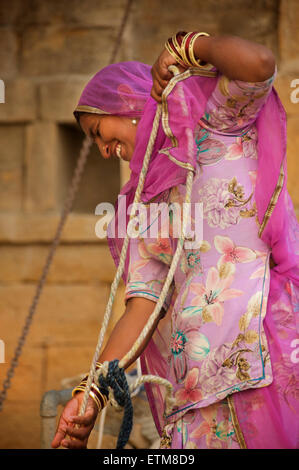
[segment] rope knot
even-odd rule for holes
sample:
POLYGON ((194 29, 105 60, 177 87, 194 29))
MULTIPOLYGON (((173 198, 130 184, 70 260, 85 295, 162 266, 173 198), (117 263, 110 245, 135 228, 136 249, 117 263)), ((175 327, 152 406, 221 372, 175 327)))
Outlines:
POLYGON ((124 408, 124 414, 117 442, 117 449, 121 449, 125 446, 129 439, 133 424, 133 408, 128 384, 124 369, 118 366, 120 360, 117 359, 110 362, 109 361, 108 370, 106 365, 101 368, 98 380, 100 387, 108 394, 114 407, 116 402, 118 406, 124 408))

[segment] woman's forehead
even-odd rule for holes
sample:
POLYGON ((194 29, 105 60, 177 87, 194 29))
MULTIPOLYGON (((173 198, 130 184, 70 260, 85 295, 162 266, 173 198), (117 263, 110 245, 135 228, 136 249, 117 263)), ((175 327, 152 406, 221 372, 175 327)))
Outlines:
POLYGON ((93 125, 99 122, 104 116, 94 113, 80 113, 80 118, 79 118, 81 125, 89 125, 87 126, 93 125))

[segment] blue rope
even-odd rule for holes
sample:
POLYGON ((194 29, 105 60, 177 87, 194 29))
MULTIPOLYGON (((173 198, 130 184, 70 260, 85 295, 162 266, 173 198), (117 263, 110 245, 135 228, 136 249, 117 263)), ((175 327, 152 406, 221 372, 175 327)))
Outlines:
POLYGON ((129 439, 133 424, 133 408, 128 384, 124 369, 118 367, 119 360, 117 359, 109 362, 108 371, 107 376, 99 375, 99 385, 108 396, 109 391, 108 387, 112 388, 114 392, 114 397, 119 405, 125 409, 116 447, 118 449, 123 449, 129 439))

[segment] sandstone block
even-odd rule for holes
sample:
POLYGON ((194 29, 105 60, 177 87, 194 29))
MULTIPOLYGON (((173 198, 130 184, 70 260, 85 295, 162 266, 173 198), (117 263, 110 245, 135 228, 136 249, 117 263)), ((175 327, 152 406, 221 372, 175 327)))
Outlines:
POLYGON ((36 118, 37 111, 36 106, 36 91, 34 83, 24 78, 17 78, 19 79, 5 80, 5 103, 0 105, 0 122, 10 123, 21 122, 25 122, 33 120, 36 118))
MULTIPOLYGON (((82 285, 78 284, 68 285, 46 285, 39 301, 27 340, 27 345, 39 345, 43 342, 52 343, 68 343, 80 341, 81 346, 96 345, 108 298, 108 286, 102 283, 91 285, 82 285)), ((1 339, 7 344, 15 344, 22 331, 33 297, 36 291, 35 286, 23 284, 0 286, 1 326, 1 339)))
MULTIPOLYGON (((45 391, 53 389, 59 390, 63 388, 62 385, 66 379, 79 374, 88 374, 93 357, 96 344, 94 344, 91 340, 89 346, 78 343, 76 344, 72 343, 67 347, 64 345, 57 345, 49 346, 47 357, 47 375, 45 385, 45 391)), ((75 386, 79 384, 80 378, 74 385, 75 386)))
MULTIPOLYGON (((46 359, 44 349, 38 345, 26 345, 23 349, 17 368, 15 369, 15 373, 11 381, 11 386, 7 393, 7 400, 12 401, 25 400, 32 401, 40 401, 44 385, 44 378, 47 374, 47 370, 45 370, 46 359)), ((5 342, 5 364, 0 364, 0 372, 1 384, 6 376, 6 374, 14 355, 17 339, 15 334, 13 338, 8 338, 5 342)), ((13 329, 13 324, 11 324, 11 328, 13 329)))
POLYGON ((17 400, 9 401, 5 402, 4 408, 1 413, 0 428, 0 443, 1 449, 40 449, 40 401, 17 400))
POLYGON ((299 15, 299 4, 297 0, 282 0, 280 3, 279 32, 279 51, 281 60, 281 64, 284 70, 292 72, 299 72, 298 46, 299 42, 299 31, 298 27, 299 15))
POLYGON ((0 166, 0 170, 8 170, 22 167, 24 158, 24 154, 23 149, 24 149, 25 133, 25 127, 21 125, 0 125, 0 139, 1 143, 0 166))
POLYGON ((86 76, 86 78, 76 80, 68 76, 64 80, 41 83, 40 88, 40 103, 41 117, 46 120, 56 121, 70 123, 75 123, 75 119, 73 113, 83 89, 91 76, 86 76))
POLYGON ((135 449, 148 449, 150 444, 150 443, 142 434, 142 425, 139 423, 135 423, 133 426, 132 431, 130 435, 129 442, 135 449))
POLYGON ((299 72, 296 76, 295 72, 294 74, 278 74, 276 79, 274 85, 278 93, 284 107, 288 116, 294 115, 298 114, 299 108, 299 102, 296 103, 295 101, 299 100, 299 72), (295 82, 296 78, 298 80, 297 85, 295 82), (290 85, 293 83, 293 86, 290 85))
POLYGON ((21 0, 10 0, 10 2, 9 3, 5 2, 0 2, 0 25, 3 26, 8 26, 16 24, 19 18, 23 16, 25 3, 21 0))
POLYGON ((270 0, 266 2, 258 2, 252 9, 252 1, 232 0, 221 2, 214 0, 206 2, 199 2, 195 0, 188 0, 184 2, 177 0, 173 1, 170 8, 167 2, 141 0, 133 10, 128 29, 128 35, 129 51, 134 51, 131 60, 139 60, 151 64, 155 61, 160 53, 166 39, 176 31, 181 30, 190 31, 203 30, 213 34, 228 34, 239 35, 244 38, 258 41, 264 43, 276 52, 276 22, 278 13, 276 0, 270 0))
POLYGON ((0 210, 8 211, 9 210, 20 210, 22 207, 23 183, 23 174, 21 168, 13 168, 15 169, 0 170, 0 210))
POLYGON ((93 74, 108 63, 114 42, 116 33, 112 30, 107 28, 103 30, 99 28, 91 29, 49 26, 43 27, 30 27, 25 30, 23 38, 23 51, 21 61, 21 73, 30 76, 69 74, 93 74))
POLYGON ((37 0, 30 0, 25 3, 20 0, 12 0, 12 12, 9 12, 8 6, 0 8, 0 24, 14 23, 18 25, 55 24, 68 24, 89 26, 117 26, 121 21, 124 8, 127 2, 124 0, 113 0, 113 2, 106 0, 101 0, 100 4, 97 0, 85 0, 83 9, 81 0, 72 0, 71 8, 68 2, 56 0, 50 2, 46 2, 37 0))
MULTIPOLYGON (((58 224, 60 220, 60 215, 56 213, 51 213, 47 214, 41 213, 28 214, 22 213, 0 213, 0 240, 3 242, 25 243, 32 242, 51 242, 56 232, 58 224)), ((61 240, 70 243, 82 241, 97 243, 105 243, 104 240, 97 238, 95 231, 95 226, 98 219, 95 215, 77 214, 71 213, 68 217, 63 229, 61 240)))
POLYGON ((57 150, 57 137, 55 124, 48 122, 38 122, 31 125, 27 128, 25 159, 27 171, 26 170, 25 193, 26 197, 25 202, 25 207, 27 211, 44 210, 55 209, 57 206, 57 175, 58 171, 57 150))
POLYGON ((8 79, 16 75, 18 71, 18 49, 17 34, 13 30, 8 27, 0 28, 0 42, 1 46, 0 51, 1 75, 2 80, 8 79))
MULTIPOLYGON (((116 270, 108 246, 103 244, 95 245, 77 244, 75 245, 61 245, 58 247, 51 266, 47 280, 48 283, 88 282, 93 281, 112 282, 116 270)), ((39 279, 49 251, 49 246, 39 245, 23 245, 19 246, 7 245, 0 245, 0 257, 2 261, 0 265, 0 281, 7 282, 17 281, 20 282, 31 282, 39 279)))
POLYGON ((24 142, 24 127, 20 125, 2 125, 0 128, 1 154, 0 159, 0 210, 18 210, 22 208, 23 186, 23 164, 24 154, 23 150, 24 142))

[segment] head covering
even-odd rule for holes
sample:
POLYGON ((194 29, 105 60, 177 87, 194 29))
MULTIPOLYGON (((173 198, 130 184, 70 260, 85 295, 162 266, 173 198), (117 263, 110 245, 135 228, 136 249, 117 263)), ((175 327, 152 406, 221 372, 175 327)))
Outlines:
MULTIPOLYGON (((248 448, 293 448, 298 446, 299 434, 298 405, 296 390, 287 403, 284 397, 281 384, 291 376, 298 380, 298 366, 295 374, 295 364, 289 360, 293 352, 292 341, 298 337, 299 285, 299 228, 291 201, 287 191, 286 148, 286 119, 285 112, 277 94, 273 88, 255 123, 258 131, 258 169, 255 196, 260 226, 259 236, 271 247, 273 260, 277 265, 271 271, 271 281, 264 326, 268 339, 274 380, 271 386, 234 393, 234 425, 239 421, 248 448), (288 307, 290 327, 288 336, 283 338, 279 335, 280 317, 274 316, 275 307, 282 299, 288 307), (265 415, 269 421, 265 432, 265 415), (261 405, 252 406, 253 402, 261 405)), ((186 180, 187 170, 196 168, 195 138, 193 149, 187 146, 188 133, 193 132, 198 121, 204 113, 206 103, 216 84, 217 78, 216 70, 205 72, 199 69, 190 69, 172 79, 168 95, 163 97, 162 108, 162 117, 147 174, 141 200, 146 203, 159 193, 186 180), (185 109, 181 112, 181 95, 183 91, 186 103, 185 109)), ((152 81, 149 66, 136 62, 125 62, 109 66, 97 73, 85 87, 75 112, 91 112, 141 118, 137 130, 135 151, 130 163, 131 175, 130 179, 120 192, 120 196, 126 196, 124 203, 126 209, 133 201, 141 168, 156 111, 157 104, 150 96, 152 81)), ((143 373, 164 374, 160 345, 163 335, 158 327, 141 358, 143 373)), ((163 425, 163 395, 158 386, 145 385, 157 428, 160 433, 163 425)), ((114 236, 119 225, 117 210, 120 198, 116 204, 116 213, 108 228, 108 244, 117 267, 124 238, 114 236)), ((128 258, 122 276, 126 283, 128 272, 128 258)))
POLYGON ((149 97, 151 88, 151 80, 150 67, 138 62, 125 62, 110 65, 104 68, 94 75, 83 90, 74 114, 77 120, 80 112, 86 112, 104 115, 106 114, 130 117, 142 117, 145 104, 149 97))
MULTIPOLYGON (((110 65, 99 71, 88 83, 84 89, 74 113, 77 120, 80 112, 87 112, 99 114, 107 114, 141 118, 137 129, 135 150, 129 165, 131 172, 130 179, 120 192, 118 199, 115 203, 115 216, 110 223, 107 230, 107 237, 110 250, 117 267, 129 217, 127 210, 133 201, 148 141, 152 130, 152 126, 158 103, 150 95, 152 85, 151 66, 133 61, 110 65), (121 216, 126 215, 126 224, 122 223, 118 209, 121 202, 122 207, 121 216)), ((141 198, 142 202, 147 202, 163 191, 185 181, 188 169, 195 168, 196 163, 195 141, 193 149, 188 149, 187 142, 189 130, 194 128, 198 120, 203 114, 207 99, 214 89, 217 79, 217 71, 207 71, 199 69, 190 69, 179 76, 172 79, 174 90, 163 104, 163 117, 160 125, 151 157, 141 198), (186 107, 183 119, 181 113, 181 90, 175 84, 188 77, 184 82, 189 86, 183 86, 186 103, 186 107)), ((129 261, 127 256, 124 272, 122 276, 125 283, 127 279, 129 261)))

